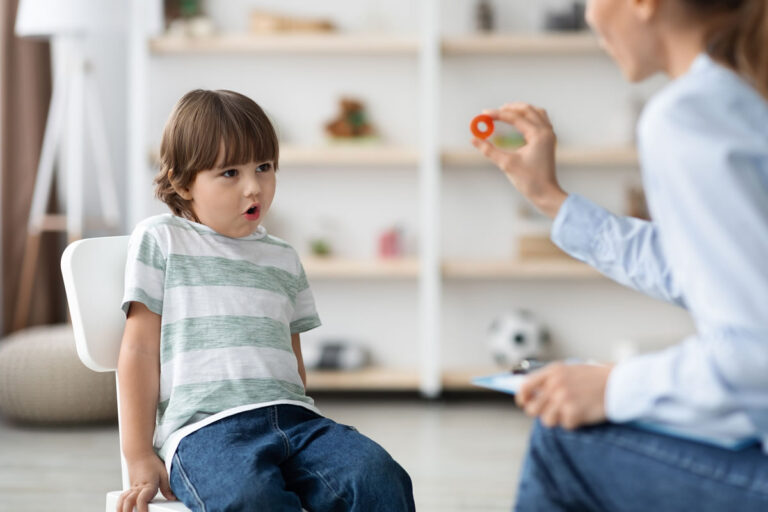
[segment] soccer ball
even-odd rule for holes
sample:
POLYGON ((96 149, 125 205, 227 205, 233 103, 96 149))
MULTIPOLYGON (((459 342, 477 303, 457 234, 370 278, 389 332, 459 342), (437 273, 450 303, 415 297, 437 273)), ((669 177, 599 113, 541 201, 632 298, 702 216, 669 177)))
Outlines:
POLYGON ((494 360, 498 365, 506 367, 513 367, 528 358, 540 358, 549 338, 547 331, 531 312, 524 310, 518 310, 501 315, 494 320, 489 329, 488 342, 490 350, 494 360))

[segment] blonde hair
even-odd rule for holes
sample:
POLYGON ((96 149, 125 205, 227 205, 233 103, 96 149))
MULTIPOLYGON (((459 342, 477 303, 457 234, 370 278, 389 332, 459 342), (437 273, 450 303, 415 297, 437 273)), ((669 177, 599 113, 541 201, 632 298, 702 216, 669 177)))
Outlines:
POLYGON ((177 191, 188 188, 194 181, 198 172, 214 168, 220 156, 224 158, 222 166, 238 165, 254 161, 260 162, 271 160, 277 170, 279 153, 278 140, 273 126, 264 112, 253 100, 241 94, 226 90, 202 90, 198 89, 185 94, 176 104, 167 121, 163 132, 160 149, 160 169, 154 180, 156 197, 168 205, 175 215, 199 222, 189 204, 177 191))
POLYGON ((712 58, 730 67, 749 81, 767 101, 768 99, 768 0, 683 0, 695 11, 707 15, 712 20, 707 39, 707 51, 712 58))

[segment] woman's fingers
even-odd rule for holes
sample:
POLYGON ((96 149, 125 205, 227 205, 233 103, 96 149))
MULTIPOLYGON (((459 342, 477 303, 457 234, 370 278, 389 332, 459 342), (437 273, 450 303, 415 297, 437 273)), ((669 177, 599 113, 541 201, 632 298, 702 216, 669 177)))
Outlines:
POLYGON ((511 172, 514 168, 518 157, 515 153, 502 150, 498 148, 488 141, 477 138, 473 138, 472 143, 485 157, 489 159, 501 169, 507 172, 511 172))
POLYGON ((551 396, 547 402, 545 407, 543 407, 539 415, 541 420, 544 425, 551 428, 561 424, 562 420, 562 410, 565 400, 564 393, 560 390, 555 390, 550 392, 551 396))
POLYGON ((530 117, 525 111, 501 108, 503 109, 494 109, 482 111, 484 114, 489 115, 492 119, 504 122, 513 126, 519 130, 527 141, 536 135, 542 129, 542 125, 538 122, 530 117))

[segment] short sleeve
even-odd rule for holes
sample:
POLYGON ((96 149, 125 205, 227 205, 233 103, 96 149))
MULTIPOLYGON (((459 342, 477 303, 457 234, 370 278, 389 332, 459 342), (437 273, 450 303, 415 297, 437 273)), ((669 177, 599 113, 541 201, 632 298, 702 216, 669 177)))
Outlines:
POLYGON ((153 232, 146 228, 139 226, 133 233, 129 241, 125 272, 125 282, 122 309, 127 314, 130 302, 139 302, 145 305, 149 310, 158 315, 162 315, 166 261, 166 258, 153 232))
POLYGON ((299 261, 299 273, 297 277, 297 292, 294 307, 294 312, 290 324, 290 333, 294 334, 308 331, 322 325, 317 313, 314 298, 303 267, 299 261))

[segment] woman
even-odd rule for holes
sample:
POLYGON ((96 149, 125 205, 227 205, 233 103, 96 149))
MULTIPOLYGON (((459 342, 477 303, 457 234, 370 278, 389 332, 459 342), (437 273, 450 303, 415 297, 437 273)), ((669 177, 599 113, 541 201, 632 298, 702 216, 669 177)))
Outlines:
POLYGON ((567 252, 619 282, 689 309, 695 321, 698 333, 664 352, 637 357, 614 366, 553 364, 529 376, 516 399, 528 415, 538 417, 522 473, 516 510, 613 510, 643 511, 686 510, 768 510, 768 201, 768 2, 764 0, 591 0, 586 18, 629 81, 638 81, 662 71, 674 80, 647 105, 638 125, 639 151, 652 222, 615 216, 580 196, 567 194, 558 184, 555 169, 555 135, 545 110, 524 104, 511 104, 487 112, 493 119, 515 125, 523 134, 528 144, 515 152, 505 152, 478 138, 472 144, 502 169, 519 191, 553 220, 552 239, 567 252), (641 421, 712 443, 702 443, 621 425, 631 421, 641 421), (755 439, 749 447, 737 452, 718 445, 755 439))

